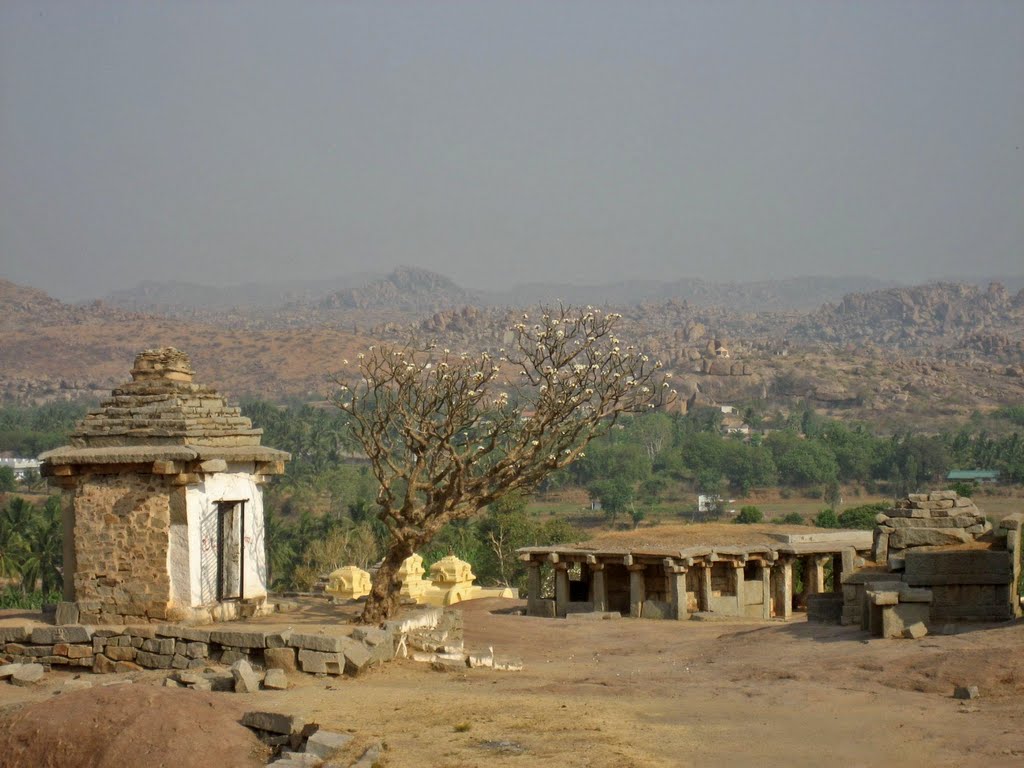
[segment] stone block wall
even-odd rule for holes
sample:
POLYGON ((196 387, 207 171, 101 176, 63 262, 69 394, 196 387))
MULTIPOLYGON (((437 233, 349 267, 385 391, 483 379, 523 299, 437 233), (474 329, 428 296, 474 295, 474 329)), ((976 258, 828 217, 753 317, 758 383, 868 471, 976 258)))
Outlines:
POLYGON ((961 497, 954 491, 946 490, 922 494, 911 494, 905 499, 901 499, 894 508, 877 515, 873 551, 873 561, 884 565, 893 557, 899 558, 903 550, 918 546, 936 546, 969 543, 993 528, 969 497, 961 497))
POLYGON ((203 670, 211 663, 230 665, 244 659, 258 668, 277 668, 292 672, 354 676, 375 665, 400 656, 430 663, 442 661, 453 667, 482 666, 511 669, 517 666, 509 660, 503 667, 490 651, 472 654, 464 648, 462 612, 431 608, 415 611, 405 617, 387 622, 383 628, 355 627, 350 635, 328 635, 312 631, 262 631, 248 627, 214 630, 176 624, 94 627, 82 625, 50 626, 0 626, 0 665, 36 663, 51 667, 83 669, 102 674, 139 671, 145 669, 178 670, 203 670))
POLYGON ((841 623, 843 612, 843 595, 839 593, 809 594, 806 599, 807 615, 807 622, 835 624, 841 623))
POLYGON ((170 493, 163 478, 154 475, 126 473, 86 475, 77 485, 73 494, 75 570, 74 577, 74 598, 80 612, 78 619, 82 624, 143 623, 153 619, 166 619, 171 590, 168 556, 170 519, 170 493))

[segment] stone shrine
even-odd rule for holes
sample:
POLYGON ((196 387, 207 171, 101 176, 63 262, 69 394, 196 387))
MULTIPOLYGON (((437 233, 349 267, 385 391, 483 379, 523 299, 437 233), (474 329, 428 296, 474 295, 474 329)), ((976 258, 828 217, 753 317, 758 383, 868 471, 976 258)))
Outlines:
POLYGON ((68 502, 64 510, 64 601, 58 609, 57 623, 119 624, 166 620, 204 622, 248 616, 263 611, 267 596, 262 496, 260 486, 268 476, 283 472, 288 453, 259 445, 262 432, 211 388, 193 382, 193 370, 187 355, 174 348, 141 351, 135 359, 131 381, 113 390, 112 396, 77 425, 69 444, 43 454, 41 472, 65 491, 68 502))

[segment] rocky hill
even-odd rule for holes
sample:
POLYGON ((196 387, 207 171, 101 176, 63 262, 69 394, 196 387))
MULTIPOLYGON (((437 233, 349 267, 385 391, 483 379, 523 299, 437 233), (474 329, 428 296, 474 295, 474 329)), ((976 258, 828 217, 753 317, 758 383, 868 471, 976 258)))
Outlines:
MULTIPOLYGON (((684 398, 701 403, 738 403, 768 399, 775 408, 802 399, 835 416, 891 423, 956 423, 981 410, 1024 402, 1022 297, 1001 289, 944 283, 850 295, 809 314, 793 311, 755 312, 746 307, 708 306, 672 299, 616 307, 623 316, 619 334, 665 364, 684 398)), ((239 308, 214 315, 158 315, 126 311, 98 302, 84 306, 66 305, 37 290, 0 281, 0 401, 29 403, 102 396, 126 377, 135 353, 146 347, 175 346, 187 351, 204 379, 233 398, 317 398, 334 391, 330 376, 352 377, 357 352, 375 342, 433 341, 459 351, 497 350, 510 343, 512 320, 536 309, 487 306, 468 301, 477 298, 442 276, 418 270, 401 270, 364 288, 334 294, 327 307, 299 301, 287 310, 257 314, 239 308)))
POLYGON ((930 283, 925 285, 846 295, 838 304, 827 304, 795 325, 789 333, 792 338, 803 341, 861 345, 872 344, 903 350, 941 350, 951 354, 972 352, 996 357, 1007 362, 1021 362, 1024 351, 1024 289, 1012 296, 1001 283, 993 283, 986 289, 964 283, 930 283))
POLYGON ((384 278, 370 282, 362 287, 334 292, 318 302, 318 307, 325 310, 346 309, 373 310, 378 309, 399 310, 409 312, 427 312, 469 304, 479 303, 479 297, 461 287, 448 277, 423 269, 411 267, 400 267, 384 278))
POLYGON ((354 370, 342 362, 373 341, 331 326, 310 329, 254 330, 207 322, 176 320, 112 308, 100 302, 78 307, 60 302, 37 290, 0 280, 0 402, 39 403, 57 400, 98 399, 125 380, 136 353, 144 348, 174 346, 188 351, 196 367, 212 385, 234 398, 252 396, 275 400, 291 397, 313 398, 334 390, 329 378, 332 373, 351 374, 354 370))

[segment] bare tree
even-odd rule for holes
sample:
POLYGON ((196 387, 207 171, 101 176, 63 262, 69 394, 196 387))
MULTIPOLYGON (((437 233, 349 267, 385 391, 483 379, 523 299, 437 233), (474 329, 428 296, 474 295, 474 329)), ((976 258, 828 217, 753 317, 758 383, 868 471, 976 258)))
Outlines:
POLYGON ((623 345, 613 334, 619 315, 588 308, 583 311, 560 307, 532 322, 527 315, 511 328, 511 345, 496 358, 486 352, 472 355, 416 345, 372 347, 358 358, 361 379, 350 386, 342 385, 335 404, 350 414, 353 433, 364 448, 379 484, 379 516, 389 531, 388 550, 376 574, 361 620, 375 624, 392 615, 398 607, 400 586, 397 573, 403 561, 453 520, 468 518, 513 490, 532 491, 544 477, 578 459, 589 441, 609 428, 620 414, 656 407, 671 394, 659 365, 633 347, 623 345))

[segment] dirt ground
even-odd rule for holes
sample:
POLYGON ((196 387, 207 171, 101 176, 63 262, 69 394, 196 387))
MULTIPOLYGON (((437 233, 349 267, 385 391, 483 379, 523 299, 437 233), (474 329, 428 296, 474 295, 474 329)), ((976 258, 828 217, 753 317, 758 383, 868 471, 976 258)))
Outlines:
MULTIPOLYGON (((920 641, 872 639, 858 629, 794 622, 676 622, 623 619, 610 621, 553 620, 498 613, 513 601, 481 600, 463 604, 467 647, 523 658, 522 672, 482 670, 443 674, 415 661, 396 661, 356 679, 293 675, 291 691, 212 695, 230 716, 241 708, 279 709, 308 716, 325 727, 354 732, 361 744, 383 739, 389 768, 564 765, 618 768, 704 765, 819 766, 827 762, 847 766, 1016 766, 1024 763, 1024 623, 983 627, 962 625, 956 634, 929 636, 920 641), (954 685, 978 685, 983 697, 966 703, 951 698, 954 685)), ((53 672, 41 689, 20 689, 0 684, 0 706, 21 701, 57 700, 70 694, 53 695, 71 675, 53 672)), ((159 685, 162 673, 140 673, 135 686, 159 685)), ((174 765, 233 765, 229 760, 202 760, 174 765)), ((53 720, 43 730, 62 731, 61 720, 53 720)), ((103 688, 73 694, 96 697, 103 688)), ((212 696, 188 691, 174 691, 183 696, 212 696)), ((237 764, 243 766, 252 755, 240 755, 237 764)))

